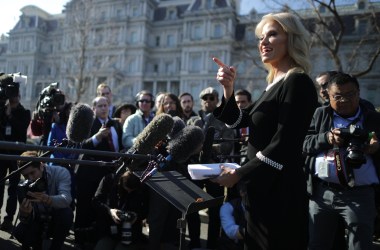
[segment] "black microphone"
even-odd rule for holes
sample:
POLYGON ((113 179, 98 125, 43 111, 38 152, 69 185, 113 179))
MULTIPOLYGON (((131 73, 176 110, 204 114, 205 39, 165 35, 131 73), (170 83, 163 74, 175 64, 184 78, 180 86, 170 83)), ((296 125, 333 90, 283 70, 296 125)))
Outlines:
POLYGON ((197 126, 189 125, 182 129, 168 144, 168 156, 160 158, 158 164, 155 164, 151 170, 145 171, 141 178, 141 182, 144 182, 154 175, 157 171, 162 169, 166 167, 169 163, 173 162, 182 163, 186 161, 193 155, 201 151, 204 140, 204 134, 202 129, 197 126))
MULTIPOLYGON (((143 130, 136 138, 134 145, 126 153, 133 154, 151 154, 155 150, 157 145, 161 142, 165 141, 168 133, 170 133, 173 127, 174 120, 170 115, 166 114, 158 114, 153 119, 143 130)), ((135 160, 127 162, 129 164, 128 168, 132 171, 138 170, 142 168, 146 162, 146 160, 135 159, 135 160)), ((119 169, 117 172, 121 171, 123 169, 119 169)), ((124 168, 127 166, 126 163, 124 168)))
POLYGON ((212 126, 211 126, 207 128, 205 138, 202 149, 199 159, 200 163, 208 163, 212 162, 212 146, 214 142, 215 128, 212 126))
POLYGON ((173 117, 174 122, 172 130, 168 135, 169 139, 170 139, 174 138, 177 134, 179 132, 184 128, 185 128, 186 124, 185 123, 180 117, 176 116, 173 117))
POLYGON ((161 115, 156 115, 153 119, 143 130, 136 138, 135 142, 131 149, 127 151, 129 152, 143 154, 148 154, 152 152, 157 144, 161 141, 166 139, 167 134, 171 132, 174 122, 173 118, 167 114, 159 114, 161 115))
POLYGON ((94 113, 90 106, 82 103, 78 103, 72 108, 70 112, 66 129, 66 134, 69 141, 75 143, 80 143, 84 140, 89 138, 92 126, 94 119, 94 113))

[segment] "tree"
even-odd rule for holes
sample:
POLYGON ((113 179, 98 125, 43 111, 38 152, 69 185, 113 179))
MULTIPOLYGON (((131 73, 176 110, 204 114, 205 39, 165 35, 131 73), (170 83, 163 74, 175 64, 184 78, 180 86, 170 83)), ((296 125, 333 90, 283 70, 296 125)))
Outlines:
POLYGON ((91 0, 75 0, 70 2, 67 6, 70 10, 66 12, 68 16, 66 17, 68 30, 67 33, 68 42, 66 46, 71 52, 68 57, 65 58, 65 72, 68 77, 72 79, 71 85, 76 91, 76 102, 80 101, 81 97, 86 91, 86 83, 89 79, 85 76, 86 60, 86 54, 88 47, 89 37, 91 30, 92 11, 93 1, 91 0))
POLYGON ((376 10, 373 6, 369 6, 368 11, 365 11, 365 2, 358 2, 358 7, 364 11, 358 14, 354 23, 349 19, 342 15, 341 11, 335 0, 326 1, 316 0, 308 0, 314 11, 316 16, 316 24, 315 29, 310 30, 315 38, 314 41, 326 48, 334 62, 338 70, 351 72, 356 76, 362 76, 370 72, 380 53, 380 18, 380 10, 376 10), (342 54, 339 53, 344 41, 348 42, 348 39, 344 39, 350 35, 355 35, 357 39, 351 54, 348 58, 345 69, 342 62, 342 54), (349 23, 353 27, 347 27, 349 23), (360 64, 354 63, 360 60, 360 64), (322 10, 327 13, 321 13, 322 10))

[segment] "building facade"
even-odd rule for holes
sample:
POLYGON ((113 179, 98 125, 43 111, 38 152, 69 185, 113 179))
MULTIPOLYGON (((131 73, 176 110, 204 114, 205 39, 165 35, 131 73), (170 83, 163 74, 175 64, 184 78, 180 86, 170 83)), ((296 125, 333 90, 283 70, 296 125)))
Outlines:
MULTIPOLYGON (((146 0, 71 0, 65 7, 61 14, 52 15, 35 6, 25 6, 17 24, 9 33, 9 37, 0 39, 0 71, 9 73, 20 72, 29 77, 26 86, 21 86, 22 102, 28 107, 33 109, 43 88, 54 82, 59 82, 59 87, 66 95, 69 101, 91 102, 96 93, 96 86, 102 82, 107 82, 112 88, 115 104, 126 102, 133 103, 135 94, 142 89, 149 90, 153 93, 168 91, 177 94, 184 92, 192 93, 197 103, 199 91, 208 86, 219 88, 215 76, 218 66, 212 61, 212 57, 218 57, 227 64, 237 66, 238 76, 236 83, 238 88, 247 88, 256 99, 266 85, 265 79, 266 73, 261 64, 257 49, 257 41, 254 35, 255 26, 263 14, 257 14, 254 10, 248 15, 238 15, 240 0, 168 0, 164 1, 146 0)), ((352 52, 362 35, 360 31, 364 25, 359 17, 364 13, 376 10, 380 13, 378 4, 370 4, 365 0, 359 0, 356 4, 342 7, 345 19, 355 21, 341 49, 342 58, 346 58, 345 53, 352 52)), ((362 96, 373 102, 376 106, 380 106, 380 99, 376 98, 380 93, 380 63, 376 62, 369 73, 360 78, 362 96)), ((321 45, 315 44, 312 49, 313 77, 321 71, 334 69, 334 65, 326 50, 321 45)), ((375 40, 366 45, 370 49, 380 42, 375 40)), ((303 11, 300 15, 308 18, 310 13, 303 11)))

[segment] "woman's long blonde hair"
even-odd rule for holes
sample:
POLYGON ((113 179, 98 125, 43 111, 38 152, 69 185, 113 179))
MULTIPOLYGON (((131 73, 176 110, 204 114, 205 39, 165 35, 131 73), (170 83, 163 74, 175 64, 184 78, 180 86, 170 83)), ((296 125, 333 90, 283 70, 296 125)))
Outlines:
MULTIPOLYGON (((284 30, 288 37, 288 53, 293 62, 292 63, 292 68, 288 71, 287 75, 293 72, 301 72, 309 74, 311 70, 311 65, 309 56, 310 46, 310 41, 311 41, 309 33, 299 19, 294 14, 288 13, 282 12, 284 13, 271 13, 263 16, 261 20, 256 27, 255 32, 256 36, 259 37, 262 35, 262 30, 264 25, 270 21, 276 21, 284 30)), ((271 65, 267 63, 263 65, 268 69, 267 82, 272 82, 274 78, 274 71, 271 65)))

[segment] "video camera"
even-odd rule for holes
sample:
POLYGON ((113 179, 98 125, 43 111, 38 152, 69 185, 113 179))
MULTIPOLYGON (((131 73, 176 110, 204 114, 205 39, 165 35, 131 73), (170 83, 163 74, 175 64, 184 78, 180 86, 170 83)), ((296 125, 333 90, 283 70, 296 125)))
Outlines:
POLYGON ((39 100, 37 103, 36 110, 39 116, 43 118, 48 117, 53 111, 57 110, 59 106, 63 105, 65 102, 65 97, 63 93, 58 88, 59 83, 57 82, 53 82, 55 83, 52 83, 41 91, 39 100))
POLYGON ((20 73, 16 73, 10 74, 0 73, 0 102, 5 104, 5 103, 9 98, 16 97, 19 95, 19 90, 20 84, 26 84, 27 80, 27 76, 23 75, 20 73))
POLYGON ((46 182, 45 178, 41 177, 42 178, 39 178, 35 181, 26 180, 22 182, 18 185, 17 193, 19 201, 21 201, 25 198, 30 199, 34 199, 26 194, 29 192, 42 192, 46 191, 46 182))
POLYGON ((371 133, 361 128, 354 124, 353 124, 346 128, 341 128, 340 131, 341 135, 346 142, 347 146, 347 153, 345 157, 345 161, 347 165, 355 169, 360 168, 362 164, 366 163, 366 158, 364 154, 364 147, 367 141, 371 137, 371 133))

